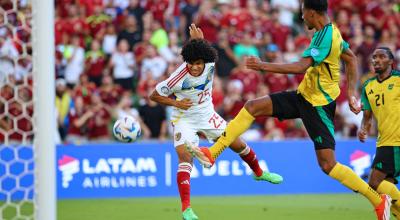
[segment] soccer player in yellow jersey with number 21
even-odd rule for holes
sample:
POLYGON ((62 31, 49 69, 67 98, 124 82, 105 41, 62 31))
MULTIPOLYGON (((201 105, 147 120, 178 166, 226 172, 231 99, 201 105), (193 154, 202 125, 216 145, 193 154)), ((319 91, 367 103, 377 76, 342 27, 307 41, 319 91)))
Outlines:
POLYGON ((400 116, 399 112, 400 106, 400 71, 395 70, 391 67, 394 63, 394 56, 390 49, 386 47, 380 47, 375 50, 372 55, 372 62, 376 75, 364 83, 361 96, 361 100, 363 105, 363 120, 358 135, 360 141, 364 142, 366 139, 371 126, 372 116, 374 115, 376 119, 378 127, 378 134, 376 154, 373 162, 371 175, 368 184, 378 192, 391 196, 393 203, 391 210, 395 217, 400 220, 400 192, 394 184, 397 184, 400 176, 400 116))

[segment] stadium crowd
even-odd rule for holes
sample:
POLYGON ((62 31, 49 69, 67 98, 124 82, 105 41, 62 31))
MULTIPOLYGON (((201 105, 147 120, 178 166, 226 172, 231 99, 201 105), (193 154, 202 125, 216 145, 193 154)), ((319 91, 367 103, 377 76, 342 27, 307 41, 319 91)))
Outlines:
MULTIPOLYGON (((158 82, 164 79, 181 63, 180 52, 182 45, 188 38, 188 26, 193 22, 202 29, 205 37, 218 51, 219 59, 217 63, 212 97, 216 109, 225 119, 230 120, 237 114, 247 100, 277 91, 295 89, 301 80, 303 75, 286 75, 258 72, 244 68, 244 56, 255 55, 269 62, 295 62, 308 46, 313 33, 305 29, 301 23, 300 0, 208 0, 57 0, 55 13, 56 73, 56 95, 57 123, 61 141, 67 143, 103 142, 112 140, 111 129, 113 121, 117 118, 130 115, 140 120, 142 127, 142 139, 165 139, 170 137, 169 109, 152 102, 148 96, 158 82)), ((32 11, 27 1, 18 1, 18 10, 14 10, 11 0, 0 0, 0 142, 7 136, 9 140, 18 141, 32 136, 32 85, 31 74, 32 66, 30 32, 32 11)), ((378 46, 386 46, 394 50, 397 60, 397 70, 400 66, 400 4, 393 0, 329 0, 330 16, 359 59, 360 88, 363 81, 375 74, 369 64, 371 52, 378 46)), ((243 136, 249 140, 279 140, 289 138, 304 138, 307 134, 300 120, 279 121, 273 118, 257 118, 257 123, 243 136)), ((361 122, 362 115, 355 116, 349 109, 344 93, 337 100, 336 135, 343 137, 355 137, 357 129, 361 122)), ((342 77, 341 88, 346 88, 346 78, 342 77)))

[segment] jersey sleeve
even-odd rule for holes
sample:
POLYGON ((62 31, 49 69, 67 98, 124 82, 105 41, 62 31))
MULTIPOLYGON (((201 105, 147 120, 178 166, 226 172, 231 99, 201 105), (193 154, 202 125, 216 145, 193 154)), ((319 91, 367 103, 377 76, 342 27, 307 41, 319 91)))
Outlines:
POLYGON ((333 26, 329 25, 317 33, 315 33, 313 37, 309 47, 303 52, 302 57, 310 57, 314 60, 313 66, 317 66, 329 55, 332 43, 332 27, 333 26))
POLYGON ((186 74, 188 71, 186 67, 186 63, 183 63, 178 69, 171 74, 169 78, 161 82, 156 85, 156 91, 161 95, 167 97, 171 95, 176 92, 178 83, 186 74))
POLYGON ((349 50, 349 43, 343 40, 341 44, 341 51, 342 53, 346 51, 348 48, 349 50))
POLYGON ((367 81, 363 86, 361 96, 361 102, 363 106, 362 110, 371 110, 371 108, 366 92, 367 81))

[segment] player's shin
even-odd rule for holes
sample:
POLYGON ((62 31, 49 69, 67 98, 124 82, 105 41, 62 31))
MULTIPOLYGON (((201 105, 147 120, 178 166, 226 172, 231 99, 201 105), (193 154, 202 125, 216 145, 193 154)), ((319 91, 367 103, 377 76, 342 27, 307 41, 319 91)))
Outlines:
POLYGON ((376 207, 380 204, 382 200, 381 196, 364 181, 351 170, 350 168, 339 163, 336 163, 336 164, 330 172, 329 175, 330 176, 335 179, 339 181, 344 185, 352 190, 361 194, 367 198, 372 204, 375 208, 376 207))
POLYGON ((225 130, 225 131, 214 145, 209 148, 210 152, 213 159, 216 159, 230 144, 250 127, 255 118, 244 108, 242 108, 240 112, 238 114, 233 120, 229 122, 225 130))
POLYGON ((183 163, 179 163, 178 167, 177 176, 177 181, 182 207, 182 211, 185 211, 189 206, 190 208, 190 174, 192 170, 192 166, 191 164, 186 162, 181 162, 183 163))
POLYGON ((240 157, 246 162, 257 177, 261 176, 263 172, 263 171, 260 167, 258 160, 255 153, 250 147, 246 145, 245 149, 239 153, 240 157))

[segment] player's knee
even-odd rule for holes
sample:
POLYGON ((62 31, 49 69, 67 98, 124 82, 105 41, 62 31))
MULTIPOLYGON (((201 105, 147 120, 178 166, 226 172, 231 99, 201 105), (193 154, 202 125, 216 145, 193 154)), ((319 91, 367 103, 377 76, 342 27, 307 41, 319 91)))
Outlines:
POLYGON ((257 104, 257 100, 256 100, 252 99, 254 100, 249 100, 245 103, 244 107, 251 115, 255 117, 258 116, 259 112, 259 108, 258 107, 259 105, 257 104))
POLYGON ((321 169, 325 174, 329 174, 333 168, 335 166, 336 162, 326 161, 321 161, 323 162, 319 162, 319 165, 321 169))

